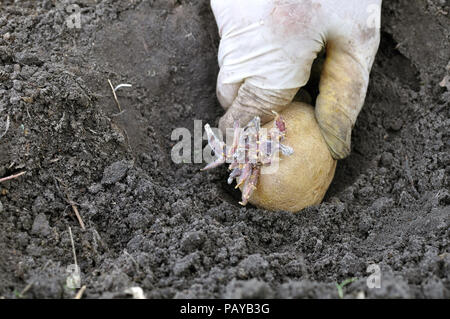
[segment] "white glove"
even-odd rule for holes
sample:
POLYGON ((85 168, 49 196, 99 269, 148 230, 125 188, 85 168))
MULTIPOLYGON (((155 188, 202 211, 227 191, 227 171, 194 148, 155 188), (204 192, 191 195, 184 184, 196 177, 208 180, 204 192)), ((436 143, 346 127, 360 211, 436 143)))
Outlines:
POLYGON ((379 43, 379 24, 381 8, 381 0, 211 0, 211 6, 215 16, 221 38, 218 56, 220 70, 217 83, 217 97, 227 113, 220 119, 219 126, 223 132, 228 128, 233 126, 235 119, 239 119, 241 126, 246 124, 256 115, 260 116, 263 123, 273 119, 272 110, 279 112, 290 103, 299 89, 307 83, 313 61, 322 48, 326 47, 326 57, 319 87, 320 93, 316 102, 316 116, 324 137, 334 158, 339 159, 346 157, 350 152, 351 131, 365 99, 370 72, 379 43))

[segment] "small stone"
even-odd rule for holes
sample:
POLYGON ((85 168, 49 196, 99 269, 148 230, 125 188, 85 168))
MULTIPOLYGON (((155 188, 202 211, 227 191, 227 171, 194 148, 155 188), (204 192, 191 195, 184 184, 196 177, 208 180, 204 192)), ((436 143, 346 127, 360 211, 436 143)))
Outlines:
POLYGON ((50 228, 46 215, 42 213, 41 213, 36 216, 32 226, 31 233, 35 235, 48 236, 50 233, 50 228))
POLYGON ((387 167, 391 166, 392 162, 394 157, 393 157, 392 153, 388 152, 384 152, 381 156, 381 162, 382 166, 387 167))
POLYGON ((131 164, 127 161, 119 161, 112 164, 105 169, 103 174, 103 178, 101 182, 101 184, 108 185, 114 184, 119 181, 126 176, 128 170, 131 164))

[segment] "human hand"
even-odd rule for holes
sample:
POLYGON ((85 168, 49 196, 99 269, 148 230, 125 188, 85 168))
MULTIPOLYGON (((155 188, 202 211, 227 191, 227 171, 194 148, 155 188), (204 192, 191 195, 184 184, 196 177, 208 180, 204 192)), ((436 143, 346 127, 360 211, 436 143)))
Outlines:
POLYGON ((312 64, 318 53, 325 47, 326 56, 319 87, 320 93, 316 101, 315 114, 324 138, 334 159, 343 159, 350 154, 351 132, 364 101, 368 85, 369 75, 379 43, 379 24, 381 5, 381 0, 211 0, 211 6, 215 16, 221 38, 218 56, 220 70, 217 81, 217 98, 226 111, 218 124, 222 132, 232 127, 235 120, 239 120, 241 127, 249 122, 254 116, 260 116, 262 124, 273 119, 272 111, 280 112, 291 102, 298 90, 306 84, 309 78, 312 64))

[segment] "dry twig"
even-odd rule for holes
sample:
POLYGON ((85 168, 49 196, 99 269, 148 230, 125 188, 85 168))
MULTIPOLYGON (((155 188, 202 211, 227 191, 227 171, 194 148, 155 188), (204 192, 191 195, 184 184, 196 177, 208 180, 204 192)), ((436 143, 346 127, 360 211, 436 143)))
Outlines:
POLYGON ((32 281, 20 292, 20 296, 22 296, 23 297, 33 285, 34 284, 34 280, 32 281))
POLYGON ((71 241, 72 249, 74 258, 74 262, 76 266, 78 266, 77 261, 76 253, 75 249, 74 242, 72 234, 71 227, 69 226, 68 228, 71 241))
MULTIPOLYGON (((82 219, 75 202, 72 200, 68 194, 66 185, 58 178, 55 177, 55 180, 60 181, 58 182, 64 186, 64 192, 66 196, 66 201, 71 207, 82 229, 85 230, 85 225, 82 219)), ((60 191, 58 186, 56 185, 59 191, 60 191)))
POLYGON ((114 87, 112 83, 108 78, 108 82, 110 86, 116 103, 120 113, 116 114, 116 116, 122 114, 122 109, 118 100, 116 93, 117 90, 122 87, 132 87, 132 85, 130 84, 124 83, 120 84, 115 87, 114 87))
POLYGON ((9 176, 2 178, 0 178, 0 183, 3 182, 17 178, 25 174, 26 172, 27 171, 23 171, 19 173, 14 175, 9 176))
POLYGON ((85 225, 82 219, 77 207, 73 201, 71 201, 68 197, 68 201, 69 201, 72 208, 77 218, 82 229, 85 230, 85 225))
POLYGON ((122 110, 119 102, 114 88, 113 85, 109 79, 108 78, 108 82, 111 88, 113 95, 114 98, 117 106, 119 110, 119 112, 122 112, 122 110))
POLYGON ((83 294, 86 289, 86 285, 83 285, 77 293, 75 297, 73 298, 76 299, 81 299, 81 298, 83 294))

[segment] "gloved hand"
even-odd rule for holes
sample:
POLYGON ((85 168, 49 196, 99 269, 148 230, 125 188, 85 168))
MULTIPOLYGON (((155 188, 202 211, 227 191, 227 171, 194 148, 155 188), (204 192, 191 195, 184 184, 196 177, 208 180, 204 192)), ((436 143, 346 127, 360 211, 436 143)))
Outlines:
POLYGON ((322 48, 326 47, 326 58, 321 76, 319 88, 320 93, 316 101, 315 116, 334 159, 343 159, 350 154, 351 131, 365 99, 369 79, 369 75, 379 43, 379 23, 382 0, 211 0, 211 6, 215 16, 221 38, 218 56, 220 70, 217 82, 217 95, 219 101, 226 111, 225 115, 220 119, 219 128, 225 133, 226 128, 231 128, 236 118, 240 121, 241 127, 246 124, 256 115, 260 116, 263 123, 273 119, 272 110, 279 112, 290 103, 299 89, 307 83, 313 61, 322 48))

